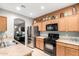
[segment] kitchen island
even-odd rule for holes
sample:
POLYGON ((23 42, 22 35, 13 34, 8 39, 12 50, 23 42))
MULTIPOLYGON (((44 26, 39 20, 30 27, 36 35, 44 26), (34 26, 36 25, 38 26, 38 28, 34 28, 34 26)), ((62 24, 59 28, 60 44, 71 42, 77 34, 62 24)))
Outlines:
POLYGON ((32 54, 32 50, 27 47, 26 47, 22 44, 18 42, 19 43, 8 47, 0 48, 0 56, 31 56, 32 54))

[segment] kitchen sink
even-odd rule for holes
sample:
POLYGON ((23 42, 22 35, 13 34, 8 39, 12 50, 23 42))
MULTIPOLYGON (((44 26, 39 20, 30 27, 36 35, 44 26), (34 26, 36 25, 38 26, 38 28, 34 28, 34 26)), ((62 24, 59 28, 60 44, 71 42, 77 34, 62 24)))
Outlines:
POLYGON ((8 47, 13 45, 18 44, 18 42, 13 40, 14 41, 2 41, 0 44, 0 48, 8 47))

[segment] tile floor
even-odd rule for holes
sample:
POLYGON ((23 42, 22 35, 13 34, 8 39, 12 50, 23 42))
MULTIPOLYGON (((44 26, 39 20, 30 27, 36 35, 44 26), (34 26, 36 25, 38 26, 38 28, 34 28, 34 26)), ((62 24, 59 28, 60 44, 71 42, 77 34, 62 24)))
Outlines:
POLYGON ((31 48, 33 52, 32 51, 32 56, 51 56, 47 54, 41 50, 36 48, 32 49, 31 47, 30 50, 31 48))

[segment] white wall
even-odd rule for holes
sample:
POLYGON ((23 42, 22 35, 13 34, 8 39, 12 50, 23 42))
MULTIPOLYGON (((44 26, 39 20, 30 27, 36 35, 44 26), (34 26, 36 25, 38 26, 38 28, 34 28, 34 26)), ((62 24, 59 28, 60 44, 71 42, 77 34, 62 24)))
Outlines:
MULTIPOLYGON (((23 19, 25 22, 25 38, 27 42, 27 26, 33 25, 32 24, 33 19, 28 17, 23 16, 12 12, 1 9, 0 10, 0 16, 6 16, 7 18, 7 31, 5 33, 9 36, 14 36, 14 19, 19 18, 23 19)), ((5 35, 5 34, 4 33, 4 35, 5 35)))

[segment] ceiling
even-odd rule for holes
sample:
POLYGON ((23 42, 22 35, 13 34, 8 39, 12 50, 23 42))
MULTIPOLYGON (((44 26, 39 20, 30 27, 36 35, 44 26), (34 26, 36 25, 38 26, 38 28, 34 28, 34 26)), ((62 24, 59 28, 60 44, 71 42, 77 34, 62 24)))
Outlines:
POLYGON ((75 4, 75 3, 0 3, 0 8, 17 13, 28 17, 35 18, 50 12, 52 12, 56 10, 75 4), (16 9, 16 8, 18 8, 16 9), (17 9, 19 9, 17 10, 17 9))
POLYGON ((15 18, 17 19, 13 19, 17 21, 14 21, 15 26, 16 25, 23 24, 25 23, 25 21, 19 18, 15 18))

